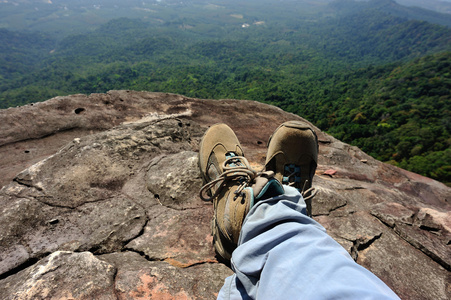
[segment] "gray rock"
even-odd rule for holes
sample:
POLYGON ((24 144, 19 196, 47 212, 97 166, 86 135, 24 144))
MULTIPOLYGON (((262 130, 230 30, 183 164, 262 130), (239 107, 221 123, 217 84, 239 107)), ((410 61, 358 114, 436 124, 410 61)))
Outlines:
POLYGON ((222 264, 212 263, 202 263, 186 267, 175 266, 167 262, 157 261, 148 261, 136 253, 132 252, 125 252, 105 255, 98 257, 113 265, 118 269, 115 281, 115 289, 118 299, 215 299, 223 283, 224 276, 232 274, 232 271, 222 264))
POLYGON ((152 160, 149 167, 146 180, 148 189, 161 204, 172 208, 183 209, 202 206, 198 193, 202 185, 202 181, 198 167, 198 154, 191 151, 187 151, 170 155, 158 157, 152 160))
MULTIPOLYGON (((213 210, 211 203, 203 203, 197 196, 202 183, 197 166, 197 153, 201 137, 208 126, 223 121, 234 129, 252 166, 258 170, 263 167, 268 138, 279 124, 288 120, 301 118, 271 106, 251 101, 194 99, 170 94, 124 91, 111 91, 106 94, 78 95, 54 98, 43 103, 0 111, 0 183, 3 187, 0 191, 0 294, 3 299, 139 299, 145 297, 177 299, 213 299, 231 270, 217 261, 211 244, 210 223, 213 210)), ((450 188, 432 180, 377 161, 356 148, 343 143, 316 129, 320 143, 319 165, 313 184, 320 190, 313 202, 313 217, 326 228, 331 236, 347 250, 357 262, 373 272, 404 299, 450 299, 451 291, 449 282, 451 226, 450 188)))
POLYGON ((188 266, 206 262, 216 263, 215 254, 211 246, 213 240, 210 231, 211 219, 213 212, 212 205, 197 209, 190 209, 181 211, 162 207, 155 207, 152 211, 153 214, 146 226, 142 235, 129 242, 126 246, 127 249, 142 253, 150 260, 168 261, 177 266, 188 266))
POLYGON ((1 281, 0 286, 0 293, 4 299, 92 299, 112 300, 117 298, 114 291, 114 279, 116 272, 116 268, 110 264, 95 257, 92 253, 88 252, 76 253, 64 251, 58 251, 51 254, 36 264, 28 268, 1 281))

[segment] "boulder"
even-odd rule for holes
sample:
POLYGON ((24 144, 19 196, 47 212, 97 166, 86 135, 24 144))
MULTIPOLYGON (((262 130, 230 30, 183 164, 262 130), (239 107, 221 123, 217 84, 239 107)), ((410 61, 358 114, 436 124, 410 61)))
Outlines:
POLYGON ((11 276, 3 280, 0 286, 0 292, 3 299, 92 299, 111 300, 116 298, 114 287, 117 270, 114 266, 96 257, 90 252, 86 252, 76 253, 68 251, 56 251, 46 257, 34 265, 11 276))
MULTIPOLYGON (((0 293, 4 299, 211 299, 217 295, 225 278, 233 272, 218 260, 213 250, 210 226, 213 208, 211 203, 202 201, 198 195, 202 182, 197 165, 197 152, 202 135, 208 127, 217 122, 224 122, 234 129, 252 166, 258 170, 263 167, 268 138, 281 122, 303 118, 255 101, 195 99, 172 94, 126 91, 111 91, 105 94, 79 95, 54 98, 45 102, 0 111, 0 175, 2 188, 0 192, 0 293)), ((340 142, 312 125, 319 137, 320 149, 319 164, 313 184, 320 190, 313 203, 313 215, 358 263, 369 269, 390 286, 402 299, 449 299, 451 295, 450 279, 451 263, 450 188, 438 182, 377 161, 355 147, 340 142)))

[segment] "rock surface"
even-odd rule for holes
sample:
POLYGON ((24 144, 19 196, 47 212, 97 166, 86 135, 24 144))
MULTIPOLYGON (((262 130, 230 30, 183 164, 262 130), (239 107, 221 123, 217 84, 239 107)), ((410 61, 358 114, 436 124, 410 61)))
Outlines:
MULTIPOLYGON (((218 122, 227 123, 234 129, 252 165, 259 170, 264 162, 268 138, 279 124, 288 120, 301 118, 274 107, 251 101, 194 99, 171 94, 125 91, 111 91, 106 94, 78 95, 54 98, 45 102, 0 111, 0 183, 3 187, 0 192, 0 295, 5 299, 210 299, 216 296, 225 278, 233 272, 217 261, 211 244, 210 225, 213 207, 199 199, 198 192, 202 184, 197 166, 197 153, 200 140, 207 127, 218 122)), ((320 191, 313 204, 313 215, 357 262, 374 272, 403 299, 449 299, 451 295, 451 216, 450 207, 451 189, 435 181, 374 160, 358 149, 343 143, 316 129, 320 142, 320 158, 314 184, 320 191)))

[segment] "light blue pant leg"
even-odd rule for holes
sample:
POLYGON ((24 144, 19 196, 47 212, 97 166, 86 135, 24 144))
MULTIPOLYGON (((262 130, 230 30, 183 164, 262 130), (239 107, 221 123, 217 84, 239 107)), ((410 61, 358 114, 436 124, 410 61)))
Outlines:
POLYGON ((298 299, 400 299, 385 284, 372 273, 356 263, 345 250, 327 234, 325 229, 318 223, 306 215, 305 203, 298 191, 291 187, 285 186, 285 195, 258 202, 250 211, 246 218, 242 228, 238 248, 233 252, 232 265, 235 274, 227 278, 223 287, 218 295, 218 299, 281 299, 285 300, 298 299))

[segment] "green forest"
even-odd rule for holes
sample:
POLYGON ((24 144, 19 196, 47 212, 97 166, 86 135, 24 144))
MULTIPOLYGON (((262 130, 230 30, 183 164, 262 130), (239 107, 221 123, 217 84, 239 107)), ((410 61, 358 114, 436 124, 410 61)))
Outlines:
MULTIPOLYGON (((377 159, 432 178, 451 186, 451 15, 404 7, 390 0, 371 0, 367 2, 356 2, 351 0, 323 1, 286 1, 276 6, 273 1, 186 1, 183 5, 174 1, 136 1, 136 6, 120 7, 122 2, 111 1, 103 9, 71 6, 70 2, 54 0, 57 5, 50 6, 40 3, 38 8, 21 14, 16 27, 0 26, 0 109, 45 100, 55 96, 83 93, 101 93, 115 89, 125 89, 177 93, 192 97, 218 99, 226 98, 255 100, 274 105, 305 118, 336 138, 356 146, 377 159)), ((0 2, 0 18, 13 15, 15 7, 0 2)))

